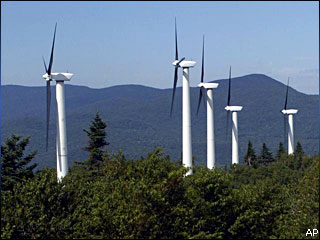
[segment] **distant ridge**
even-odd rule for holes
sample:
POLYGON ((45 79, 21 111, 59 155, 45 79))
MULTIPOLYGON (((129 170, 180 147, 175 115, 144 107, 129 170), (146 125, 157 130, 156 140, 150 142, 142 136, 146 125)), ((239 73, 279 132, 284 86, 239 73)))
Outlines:
MULTIPOLYGON (((97 109, 107 124, 107 139, 111 144, 107 147, 112 152, 116 152, 121 148, 127 158, 137 158, 144 156, 156 146, 162 146, 165 153, 175 160, 180 159, 181 145, 181 87, 177 88, 175 106, 176 111, 169 118, 172 89, 160 89, 133 84, 129 84, 97 89, 74 85, 66 85, 67 136, 70 163, 85 159, 87 155, 82 149, 87 143, 86 134, 81 130, 88 127, 97 109)), ((273 152, 277 149, 279 142, 283 140, 283 126, 281 110, 284 102, 286 86, 278 81, 262 74, 251 74, 245 76, 233 78, 231 103, 235 103, 244 107, 242 111, 238 116, 240 161, 241 163, 247 147, 247 141, 251 140, 258 155, 264 141, 273 152)), ((45 153, 45 128, 46 106, 45 86, 41 87, 30 87, 15 85, 2 85, 2 98, 1 107, 2 111, 1 132, 3 142, 12 132, 25 136, 31 136, 30 149, 38 149, 36 160, 41 167, 47 166, 56 167, 55 157, 56 109, 53 103, 48 153, 45 153)), ((319 129, 319 95, 308 95, 297 91, 290 87, 289 94, 288 108, 295 107, 300 111, 295 117, 295 135, 296 141, 300 141, 304 151, 310 154, 317 154, 319 147, 318 133, 319 129)), ((231 135, 225 140, 225 111, 227 91, 227 83, 226 79, 211 81, 219 83, 219 87, 214 92, 215 116, 216 152, 217 165, 231 164, 231 135)), ((192 132, 193 154, 196 158, 196 164, 205 164, 206 158, 206 114, 202 106, 196 118, 196 111, 198 96, 198 87, 191 88, 192 132)), ((55 89, 52 85, 52 102, 55 98, 55 89)))

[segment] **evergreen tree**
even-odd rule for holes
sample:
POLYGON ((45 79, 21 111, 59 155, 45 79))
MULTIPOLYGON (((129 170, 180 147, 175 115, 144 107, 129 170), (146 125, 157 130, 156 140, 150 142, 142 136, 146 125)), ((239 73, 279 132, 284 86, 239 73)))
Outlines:
POLYGON ((281 158, 282 154, 286 153, 285 152, 284 146, 282 142, 280 142, 279 145, 279 147, 275 158, 278 162, 281 158))
POLYGON ((306 154, 304 153, 301 145, 300 142, 297 142, 297 144, 295 148, 294 155, 294 168, 296 169, 300 169, 302 165, 303 156, 306 154))
POLYGON ((255 152, 252 145, 251 141, 248 142, 248 147, 247 152, 244 158, 244 164, 249 166, 253 166, 255 167, 257 163, 256 162, 257 160, 255 152))
POLYGON ((270 151, 267 147, 265 143, 263 143, 263 147, 262 148, 261 153, 258 157, 258 162, 260 165, 264 165, 265 166, 275 161, 273 157, 271 152, 270 151))
POLYGON ((1 146, 1 161, 2 165, 1 172, 1 182, 3 190, 12 190, 14 185, 18 182, 20 182, 25 178, 29 178, 33 177, 33 169, 38 165, 35 163, 29 166, 27 166, 31 161, 35 157, 36 151, 31 152, 26 156, 24 156, 24 152, 26 147, 29 143, 30 137, 25 138, 21 140, 21 136, 19 136, 12 134, 12 136, 6 140, 4 145, 1 146))
POLYGON ((106 136, 106 132, 105 129, 107 126, 106 122, 102 121, 102 120, 99 115, 99 112, 97 112, 94 119, 91 123, 89 130, 83 129, 84 132, 86 132, 89 138, 88 146, 87 146, 83 149, 89 152, 90 152, 89 157, 87 161, 85 161, 85 164, 89 165, 91 169, 96 166, 100 166, 104 163, 103 156, 103 152, 104 152, 103 148, 110 144, 105 140, 106 136))
POLYGON ((298 140, 294 153, 295 154, 304 154, 302 147, 302 146, 298 140))

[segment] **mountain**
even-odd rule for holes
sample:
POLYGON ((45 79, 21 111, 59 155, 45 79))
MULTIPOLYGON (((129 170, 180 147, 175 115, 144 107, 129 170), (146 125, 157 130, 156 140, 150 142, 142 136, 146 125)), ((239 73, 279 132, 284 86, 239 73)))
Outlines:
MULTIPOLYGON (((145 155, 157 146, 161 146, 166 154, 173 160, 179 160, 181 155, 182 125, 181 87, 177 89, 172 118, 169 117, 172 89, 159 89, 137 85, 122 85, 99 89, 92 89, 87 87, 71 85, 65 85, 66 101, 67 129, 69 164, 86 159, 87 154, 82 148, 87 144, 88 138, 82 130, 87 129, 96 112, 99 111, 101 118, 107 122, 107 141, 111 143, 108 147, 110 152, 117 152, 121 148, 126 158, 138 158, 145 155)), ((277 149, 280 141, 284 139, 282 110, 285 98, 286 86, 272 78, 261 74, 252 74, 244 76, 233 78, 231 89, 231 105, 243 105, 243 110, 238 114, 240 163, 246 152, 249 139, 252 143, 258 155, 264 142, 274 153, 277 149)), ((1 104, 2 113, 1 126, 2 142, 13 133, 25 136, 31 136, 29 150, 37 149, 38 153, 35 160, 42 167, 47 166, 56 167, 55 143, 56 135, 56 116, 55 89, 52 85, 52 107, 49 136, 49 150, 45 153, 46 105, 46 92, 45 87, 30 87, 11 85, 3 85, 1 104)), ((288 108, 295 108, 300 111, 294 116, 295 134, 295 140, 301 143, 304 151, 311 155, 319 152, 319 141, 318 137, 319 129, 319 95, 306 95, 289 87, 288 108)), ((226 105, 228 83, 227 79, 213 81, 220 84, 214 92, 216 154, 216 163, 222 165, 231 163, 231 127, 226 135, 226 113, 224 109, 226 105)), ((199 88, 191 88, 192 135, 193 153, 197 165, 206 163, 206 112, 202 105, 197 118, 196 111, 199 88)))

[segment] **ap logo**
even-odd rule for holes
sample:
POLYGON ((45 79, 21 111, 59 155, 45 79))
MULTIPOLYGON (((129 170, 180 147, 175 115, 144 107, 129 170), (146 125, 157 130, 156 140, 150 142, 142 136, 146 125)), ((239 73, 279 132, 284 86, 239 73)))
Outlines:
POLYGON ((311 229, 313 230, 309 229, 308 230, 306 233, 306 236, 308 236, 312 237, 318 234, 318 230, 316 229, 311 229))

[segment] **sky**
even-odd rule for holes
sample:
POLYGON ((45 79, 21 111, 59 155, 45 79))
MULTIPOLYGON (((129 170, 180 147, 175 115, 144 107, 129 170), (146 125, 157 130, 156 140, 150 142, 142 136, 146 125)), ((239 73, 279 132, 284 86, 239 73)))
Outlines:
MULTIPOLYGON (((232 65, 232 77, 238 77, 254 73, 265 74, 285 84, 290 76, 290 86, 301 92, 309 94, 319 94, 319 5, 318 1, 300 2, 216 2, 212 1, 166 2, 159 1, 155 2, 62 1, 58 2, 11 2, 1 1, 1 85, 14 84, 28 86, 45 86, 45 80, 41 77, 45 72, 42 60, 42 56, 49 61, 55 23, 58 23, 52 72, 70 72, 75 73, 69 84, 87 86, 93 88, 101 88, 126 84, 138 84, 158 88, 172 88, 174 68, 172 64, 175 57, 174 32, 174 19, 177 18, 179 58, 183 57, 197 62, 196 66, 190 70, 190 86, 195 87, 200 81, 202 38, 205 34, 205 81, 210 81, 228 78, 229 65, 232 65)), ((178 85, 181 86, 181 70, 178 85)))

